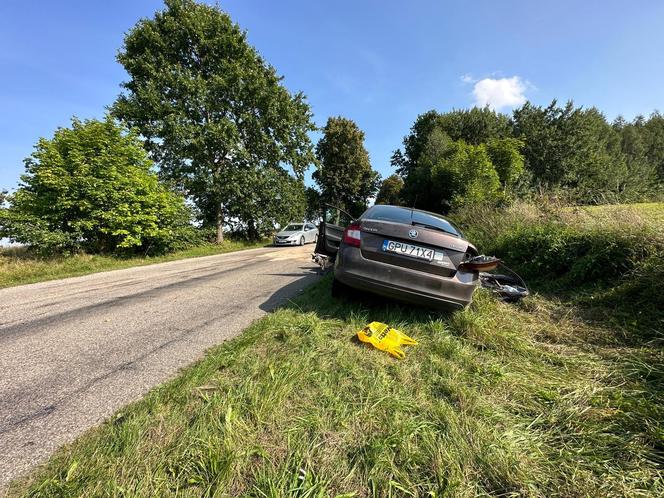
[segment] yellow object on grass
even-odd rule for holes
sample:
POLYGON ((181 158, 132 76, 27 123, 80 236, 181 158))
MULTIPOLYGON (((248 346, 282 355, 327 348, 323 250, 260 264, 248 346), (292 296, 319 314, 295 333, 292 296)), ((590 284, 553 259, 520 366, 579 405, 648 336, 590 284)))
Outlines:
POLYGON ((368 343, 379 349, 387 352, 398 359, 403 359, 406 355, 399 347, 403 345, 417 345, 417 341, 409 337, 401 331, 392 328, 388 325, 380 322, 372 322, 356 333, 360 341, 368 343))

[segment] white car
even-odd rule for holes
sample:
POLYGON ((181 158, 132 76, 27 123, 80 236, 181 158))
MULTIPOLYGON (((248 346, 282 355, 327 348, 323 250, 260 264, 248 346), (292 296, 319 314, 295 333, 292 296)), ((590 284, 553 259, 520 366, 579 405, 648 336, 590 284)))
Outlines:
POLYGON ((315 243, 317 240, 318 234, 316 226, 312 223, 291 223, 275 235, 273 241, 274 245, 278 246, 285 245, 303 245, 307 243, 315 243))

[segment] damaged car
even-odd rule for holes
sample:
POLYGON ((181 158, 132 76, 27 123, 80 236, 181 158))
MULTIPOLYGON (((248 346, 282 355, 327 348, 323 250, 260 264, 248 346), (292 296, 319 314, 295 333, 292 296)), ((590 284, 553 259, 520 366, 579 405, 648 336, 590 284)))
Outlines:
POLYGON ((340 209, 329 206, 324 211, 315 253, 334 264, 333 294, 341 295, 351 288, 415 304, 449 310, 465 308, 471 302, 474 290, 480 285, 480 271, 489 271, 497 266, 498 258, 480 256, 475 246, 465 239, 460 230, 450 221, 441 215, 431 212, 391 205, 374 205, 365 211, 359 218, 355 219, 340 209))

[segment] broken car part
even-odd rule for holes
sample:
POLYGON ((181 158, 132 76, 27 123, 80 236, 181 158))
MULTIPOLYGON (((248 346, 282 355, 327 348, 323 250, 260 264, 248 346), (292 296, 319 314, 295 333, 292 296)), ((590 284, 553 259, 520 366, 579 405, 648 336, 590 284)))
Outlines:
POLYGON ((404 359, 405 353, 399 348, 403 345, 418 345, 416 341, 400 331, 392 328, 387 324, 379 322, 372 322, 356 333, 358 338, 362 342, 368 343, 379 349, 387 352, 391 355, 399 359, 404 359))
POLYGON ((506 302, 515 302, 529 295, 529 291, 523 279, 515 272, 502 263, 499 263, 500 268, 506 270, 512 274, 512 276, 508 275, 483 272, 479 273, 481 286, 491 291, 495 294, 502 300, 506 302))

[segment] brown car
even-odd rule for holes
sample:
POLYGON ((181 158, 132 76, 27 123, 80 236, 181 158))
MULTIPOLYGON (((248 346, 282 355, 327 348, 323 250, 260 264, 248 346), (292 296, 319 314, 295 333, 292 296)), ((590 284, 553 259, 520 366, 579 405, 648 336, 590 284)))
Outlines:
POLYGON ((480 281, 478 272, 464 267, 464 263, 478 255, 476 248, 466 240, 458 229, 448 220, 439 214, 391 205, 374 205, 354 220, 346 213, 336 208, 327 207, 319 231, 319 235, 315 252, 334 258, 334 271, 333 294, 340 295, 348 287, 416 304, 445 309, 461 309, 471 302, 473 293, 480 281))

